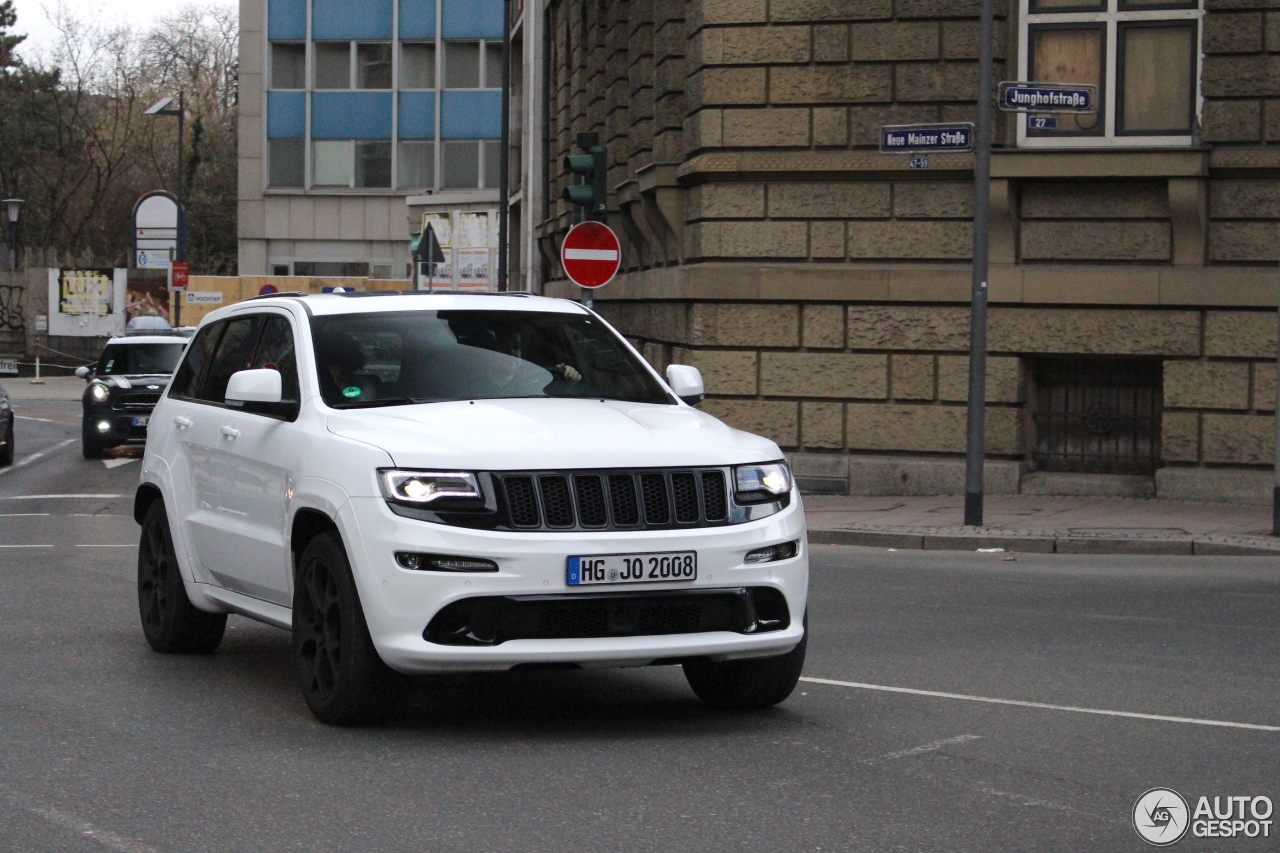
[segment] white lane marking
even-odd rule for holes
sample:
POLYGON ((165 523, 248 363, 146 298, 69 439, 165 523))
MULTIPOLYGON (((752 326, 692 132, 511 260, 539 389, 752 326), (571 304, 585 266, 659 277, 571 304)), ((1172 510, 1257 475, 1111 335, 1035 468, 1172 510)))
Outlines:
POLYGON ((46 548, 50 548, 55 547, 51 544, 25 544, 19 545, 5 544, 0 546, 0 548, 7 549, 46 548))
POLYGON ((40 517, 49 516, 51 513, 0 513, 0 517, 40 517))
POLYGON ((981 736, 966 734, 936 741, 912 748, 892 752, 882 756, 882 760, 894 760, 911 757, 939 750, 946 747, 980 739, 981 736))
POLYGON ((56 420, 26 416, 21 416, 15 415, 15 419, 19 419, 47 423, 52 423, 61 425, 74 426, 74 423, 58 421, 56 420))
POLYGON ((8 496, 0 496, 0 500, 28 500, 51 499, 106 499, 123 498, 128 496, 121 494, 107 494, 51 494, 8 496))
POLYGON ((0 468, 0 475, 14 471, 25 467, 72 444, 76 443, 79 440, 74 438, 65 440, 45 450, 29 455, 21 460, 5 468, 0 468))
POLYGON ((915 689, 808 677, 801 677, 801 681, 868 690, 899 693, 937 698, 964 700, 983 703, 1006 705, 1118 717, 1265 731, 1280 732, 1280 726, 1256 724, 1121 711, 1088 708, 1018 700, 1013 700, 915 689))
POLYGON ((41 805, 25 797, 4 793, 3 797, 13 805, 37 815, 54 824, 93 840, 116 853, 160 853, 157 849, 98 827, 72 814, 41 805))
POLYGON ((106 468, 111 469, 125 465, 130 463, 140 461, 136 458, 125 458, 121 459, 118 458, 114 459, 106 459, 102 460, 102 463, 106 468))
POLYGON ((614 250, 584 249, 578 249, 570 248, 564 250, 565 259, 570 260, 581 260, 614 261, 618 259, 618 252, 614 250))

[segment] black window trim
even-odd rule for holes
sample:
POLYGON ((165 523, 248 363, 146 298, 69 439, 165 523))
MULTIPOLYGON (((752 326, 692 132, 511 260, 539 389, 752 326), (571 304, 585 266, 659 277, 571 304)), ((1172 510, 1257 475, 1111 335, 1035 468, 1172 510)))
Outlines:
POLYGON ((300 413, 302 393, 301 359, 298 347, 299 338, 290 312, 283 310, 259 310, 237 312, 218 320, 217 340, 213 348, 213 355, 201 369, 201 373, 195 384, 198 393, 203 392, 210 369, 215 360, 226 329, 233 320, 261 318, 252 347, 253 353, 251 361, 256 360, 266 325, 265 318, 276 316, 282 317, 289 325, 290 333, 293 337, 295 357, 298 373, 298 400, 281 402, 295 404, 289 414, 269 414, 262 412, 253 412, 237 406, 228 406, 225 401, 220 402, 192 397, 179 396, 169 393, 171 397, 186 402, 213 407, 248 415, 255 415, 275 420, 296 421, 300 413))

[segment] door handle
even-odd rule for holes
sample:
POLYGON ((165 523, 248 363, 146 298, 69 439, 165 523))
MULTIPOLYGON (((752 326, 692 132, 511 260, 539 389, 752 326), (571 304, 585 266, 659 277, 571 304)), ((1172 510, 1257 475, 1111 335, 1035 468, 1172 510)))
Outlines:
POLYGON ((175 416, 173 420, 174 424, 183 429, 190 427, 193 423, 191 419, 183 416, 175 416))
POLYGON ((222 426, 220 432, 229 439, 234 439, 240 435, 240 431, 231 426, 222 426))

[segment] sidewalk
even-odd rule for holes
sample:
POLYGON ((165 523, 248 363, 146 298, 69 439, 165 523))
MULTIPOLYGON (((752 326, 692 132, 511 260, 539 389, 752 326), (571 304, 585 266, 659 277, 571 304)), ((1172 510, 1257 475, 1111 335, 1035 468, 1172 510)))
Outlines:
POLYGON ((984 528, 963 526, 963 496, 912 497, 806 496, 804 500, 811 544, 842 544, 904 549, 967 550, 993 547, 1015 552, 1189 555, 1267 555, 1280 557, 1280 538, 1270 536, 1271 507, 1083 497, 1044 497, 1028 495, 987 496, 984 528))
POLYGON ((8 392, 10 399, 16 402, 33 400, 46 401, 79 401, 84 393, 86 384, 85 380, 74 376, 44 376, 40 384, 33 384, 31 377, 6 376, 0 379, 0 385, 8 392))

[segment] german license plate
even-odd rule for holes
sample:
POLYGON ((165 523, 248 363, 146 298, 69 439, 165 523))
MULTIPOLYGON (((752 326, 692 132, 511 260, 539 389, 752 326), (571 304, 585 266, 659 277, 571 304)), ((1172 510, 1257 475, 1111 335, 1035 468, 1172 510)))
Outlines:
POLYGON ((149 416, 132 417, 132 426, 139 427, 144 427, 149 425, 149 416))
POLYGON ((578 556, 569 557, 567 563, 567 585, 625 584, 696 580, 697 574, 697 552, 674 552, 578 556))

